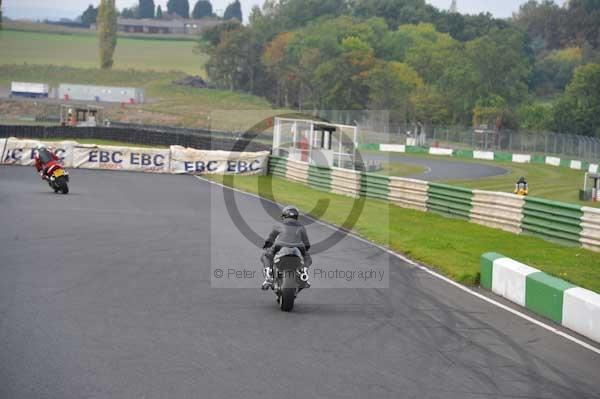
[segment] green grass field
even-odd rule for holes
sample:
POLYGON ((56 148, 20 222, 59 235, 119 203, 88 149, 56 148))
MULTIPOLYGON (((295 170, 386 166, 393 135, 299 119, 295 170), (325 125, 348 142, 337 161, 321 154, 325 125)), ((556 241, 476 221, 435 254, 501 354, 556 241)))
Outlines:
POLYGON ((58 138, 47 138, 42 141, 54 142, 65 141, 75 141, 81 144, 91 144, 100 145, 115 146, 128 147, 151 148, 168 148, 167 146, 135 144, 116 140, 94 139, 85 139, 87 138, 80 139, 58 138))
MULTIPOLYGON (((455 280, 467 284, 473 285, 478 283, 480 255, 486 252, 498 252, 583 287, 600 292, 600 254, 579 248, 566 247, 529 236, 517 235, 460 220, 442 217, 436 214, 403 209, 383 201, 367 200, 354 226, 345 226, 367 239, 408 255, 413 259, 434 267, 455 280)), ((264 185, 272 179, 273 194, 261 192, 263 196, 284 204, 294 204, 304 212, 312 211, 313 216, 337 225, 343 225, 354 203, 352 198, 314 190, 306 186, 271 176, 226 177, 214 176, 215 180, 248 192, 259 193, 259 184, 264 185), (325 210, 315 206, 320 199, 327 205, 325 210)))
MULTIPOLYGON (((1 63, 19 64, 56 65, 85 68, 94 68, 98 66, 98 42, 96 36, 85 34, 66 34, 16 31, 10 30, 1 30, 0 35, 1 63)), ((189 74, 205 76, 205 72, 203 66, 207 59, 206 55, 194 53, 195 42, 178 40, 160 40, 119 37, 114 59, 114 69, 129 69, 163 71, 182 71, 189 74)))
MULTIPOLYGON (((583 183, 585 172, 562 167, 534 164, 520 164, 516 163, 478 160, 416 154, 402 154, 408 156, 418 158, 442 159, 454 162, 461 162, 472 163, 475 168, 477 164, 486 164, 506 169, 508 173, 503 175, 472 180, 449 180, 443 182, 454 185, 474 189, 512 193, 516 182, 520 176, 526 177, 530 187, 530 196, 577 204, 584 206, 600 207, 600 203, 585 202, 579 201, 579 190, 583 188, 583 183)), ((390 174, 394 176, 405 176, 402 174, 390 174)))
MULTIPOLYGON (((274 111, 265 99, 249 94, 212 89, 199 89, 174 85, 173 81, 182 77, 184 72, 170 72, 127 70, 102 70, 94 68, 84 68, 64 67, 53 65, 3 65, 0 60, 0 85, 7 86, 13 81, 45 82, 54 87, 61 83, 69 83, 140 87, 146 89, 147 104, 122 107, 118 105, 105 105, 105 115, 109 120, 136 123, 203 128, 211 128, 219 130, 244 130, 261 120, 272 115, 274 111)), ((37 108, 42 107, 43 103, 16 101, 0 101, 0 118, 4 120, 9 113, 7 108, 20 108, 11 112, 17 121, 22 117, 35 115, 40 112, 37 108)))

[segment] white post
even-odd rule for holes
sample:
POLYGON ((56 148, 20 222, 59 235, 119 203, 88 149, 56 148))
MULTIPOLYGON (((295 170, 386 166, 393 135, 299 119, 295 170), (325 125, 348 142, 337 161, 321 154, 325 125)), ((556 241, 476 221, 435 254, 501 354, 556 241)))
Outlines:
POLYGON ((354 135, 353 150, 352 161, 353 169, 356 161, 356 151, 358 144, 357 140, 358 132, 358 126, 354 127, 354 135))
POLYGON ((294 153, 297 149, 296 145, 297 141, 297 122, 293 122, 292 127, 292 150, 294 153))
POLYGON ((312 148, 314 144, 314 123, 311 122, 310 127, 310 132, 309 147, 308 152, 309 150, 308 157, 308 163, 311 164, 312 164, 312 148))

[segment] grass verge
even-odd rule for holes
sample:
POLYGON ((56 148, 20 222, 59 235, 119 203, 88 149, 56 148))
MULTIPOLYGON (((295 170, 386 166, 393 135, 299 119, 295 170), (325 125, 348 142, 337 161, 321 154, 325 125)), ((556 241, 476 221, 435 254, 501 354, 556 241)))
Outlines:
MULTIPOLYGON (((576 204, 581 206, 600 207, 600 203, 584 202, 579 200, 579 190, 583 188, 583 183, 585 172, 568 168, 537 164, 523 164, 508 162, 491 161, 435 156, 424 154, 402 154, 402 156, 418 158, 424 158, 472 164, 474 166, 483 164, 500 167, 506 169, 507 173, 503 175, 470 180, 458 179, 442 181, 445 183, 468 188, 491 191, 512 193, 516 182, 520 176, 525 176, 529 184, 531 196, 576 204)), ((403 176, 395 174, 391 176, 403 176)))
MULTIPOLYGON (((455 219, 445 218, 435 214, 400 208, 383 201, 365 200, 365 207, 351 230, 369 240, 405 254, 415 260, 431 266, 458 282, 470 285, 479 284, 479 259, 483 253, 492 251, 497 252, 588 289, 600 293, 600 254, 579 248, 564 247, 533 237, 516 235, 455 219)), ((234 176, 231 181, 215 175, 214 180, 251 193, 259 193, 259 185, 272 183, 273 193, 266 198, 285 204, 294 204, 304 212, 336 225, 342 225, 350 213, 354 202, 352 198, 314 190, 306 186, 271 176, 234 176), (329 202, 325 209, 315 206, 319 200, 329 202)))

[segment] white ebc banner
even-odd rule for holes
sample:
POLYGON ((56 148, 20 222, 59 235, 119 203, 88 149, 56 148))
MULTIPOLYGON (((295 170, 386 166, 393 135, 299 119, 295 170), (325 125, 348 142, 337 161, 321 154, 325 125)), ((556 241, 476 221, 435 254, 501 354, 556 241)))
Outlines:
POLYGON ((176 174, 256 174, 265 173, 267 166, 269 152, 265 151, 261 152, 239 152, 217 151, 198 150, 179 146, 171 146, 171 163, 170 172, 176 174))
POLYGON ((76 142, 72 141, 64 141, 56 142, 11 138, 5 140, 4 145, 0 145, 2 159, 0 163, 4 164, 23 165, 30 166, 35 164, 36 149, 39 145, 43 145, 52 150, 58 157, 63 166, 68 167, 72 167, 73 161, 73 148, 76 142))
POLYGON ((74 147, 73 154, 73 166, 77 168, 99 169, 112 170, 132 171, 154 173, 169 173, 170 151, 166 149, 139 148, 131 147, 109 146, 83 145, 79 144, 74 147))

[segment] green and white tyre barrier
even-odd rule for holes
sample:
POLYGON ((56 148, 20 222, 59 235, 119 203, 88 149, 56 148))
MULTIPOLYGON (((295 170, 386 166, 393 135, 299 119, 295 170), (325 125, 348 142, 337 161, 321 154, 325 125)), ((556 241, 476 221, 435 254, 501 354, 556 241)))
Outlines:
POLYGON ((346 169, 337 168, 333 168, 331 175, 332 178, 331 187, 332 192, 336 194, 353 197, 357 197, 360 190, 360 174, 354 171, 346 169))
POLYGON ((288 180, 300 183, 306 184, 308 181, 308 173, 309 167, 308 163, 288 159, 286 166, 286 174, 285 176, 288 180))
POLYGON ((428 182, 412 179, 391 177, 389 184, 389 200, 394 204, 401 207, 423 211, 427 211, 428 191, 428 182))
POLYGON ((600 252, 600 209, 587 207, 582 207, 583 214, 581 217, 582 224, 581 222, 580 242, 582 247, 596 252, 600 252))
POLYGON ((534 268, 496 253, 487 253, 481 256, 480 268, 481 276, 481 286, 509 300, 559 324, 595 341, 600 343, 600 295, 588 290, 573 285, 565 281, 546 274, 534 268))
POLYGON ((470 220, 475 223, 489 227, 499 229, 513 233, 518 234, 522 233, 521 224, 523 216, 522 211, 526 200, 521 196, 507 193, 493 192, 478 190, 473 190, 472 206, 470 220))
POLYGON ((363 197, 387 201, 400 207, 433 212, 449 217, 455 217, 489 227, 517 234, 528 234, 547 240, 570 246, 580 246, 592 251, 600 252, 600 210, 593 208, 532 197, 521 197, 513 194, 470 189, 406 178, 390 177, 369 173, 337 168, 330 169, 316 166, 304 162, 271 156, 268 168, 273 175, 295 182, 306 184, 315 189, 351 197, 363 197))

